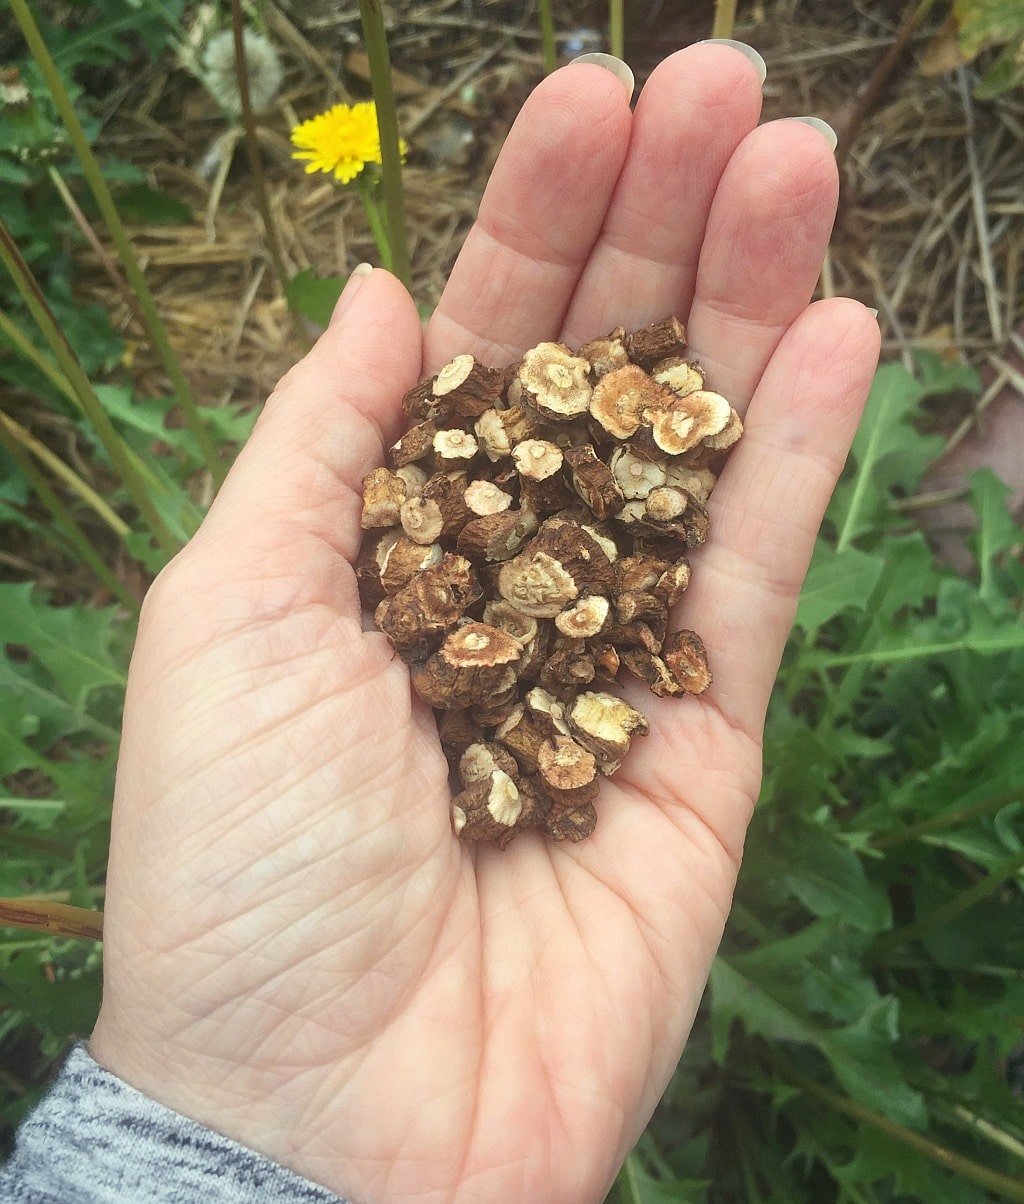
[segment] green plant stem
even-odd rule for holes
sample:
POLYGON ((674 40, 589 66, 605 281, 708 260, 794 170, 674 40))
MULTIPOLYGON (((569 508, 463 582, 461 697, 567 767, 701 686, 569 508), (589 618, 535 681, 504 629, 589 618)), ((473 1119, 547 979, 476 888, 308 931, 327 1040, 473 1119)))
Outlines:
POLYGON ((0 309, 0 331, 25 359, 29 360, 73 406, 79 407, 78 397, 66 376, 64 376, 48 357, 34 345, 16 323, 0 309))
POLYGON ((407 289, 411 289, 411 272, 405 218, 401 157, 396 109, 393 92, 389 54, 380 0, 360 0, 360 11, 370 72, 381 146, 383 190, 393 271, 407 289))
POLYGON ((138 614, 140 605, 108 567, 81 528, 63 505, 43 475, 35 466, 8 427, 9 420, 3 419, 0 423, 0 444, 18 467, 51 515, 54 526, 106 588, 133 613, 138 614))
POLYGON ((66 129, 88 184, 117 250, 119 259, 138 302, 146 328, 160 356, 186 420, 191 429, 211 474, 218 485, 223 479, 227 469, 219 458, 211 436, 199 412, 179 360, 172 346, 150 290, 136 258, 99 165, 88 142, 61 77, 45 44, 26 0, 10 0, 10 6, 66 129))
POLYGON ((621 59, 625 57, 625 37, 624 0, 609 0, 609 45, 611 54, 621 59))
POLYGON ((558 64, 553 22, 552 0, 537 0, 537 7, 541 36, 543 63, 545 74, 549 74, 556 70, 558 64))
POLYGON ((279 286, 283 293, 288 282, 276 226, 270 209, 262 158, 257 138, 255 117, 252 109, 247 60, 244 47, 244 23, 240 0, 231 0, 231 11, 235 69, 239 93, 241 116, 250 171, 254 181, 257 204, 261 214, 268 250, 279 286))
POLYGON ((389 242, 386 220, 378 202, 373 193, 373 181, 363 181, 364 172, 357 178, 356 187, 364 208, 381 260, 382 266, 389 271, 393 270, 393 259, 389 242))
POLYGON ((0 424, 21 447, 48 468, 53 475, 59 479, 88 507, 102 520, 122 542, 130 532, 128 525, 92 487, 64 461, 19 423, 8 415, 0 411, 0 424))
MULTIPOLYGON (((85 412, 72 384, 47 355, 35 346, 17 324, 0 310, 0 331, 16 349, 40 371, 80 414, 85 412)), ((138 454, 122 440, 124 453, 139 475, 151 488, 167 493, 166 486, 138 454)))
POLYGON ((732 38, 734 29, 736 5, 736 0, 715 0, 715 12, 712 33, 712 38, 732 38))
POLYGON ((897 946, 922 936, 942 926, 991 895, 1005 882, 1016 876, 1024 867, 1024 853, 1019 853, 998 866, 974 885, 933 911, 910 924, 882 935, 874 946, 878 953, 887 952, 897 946))
POLYGON ((909 45, 914 32, 934 5, 935 0, 919 0, 916 4, 910 5, 893 41, 888 50, 868 79, 856 100, 849 117, 840 131, 835 155, 840 171, 844 167, 850 148, 865 118, 877 102, 880 94, 909 45))
POLYGON ((152 503, 144 482, 126 453, 126 448, 96 394, 88 377, 56 322, 31 271, 21 255, 4 222, 0 217, 0 257, 43 335, 72 386, 85 413, 149 529, 168 555, 172 556, 179 550, 179 546, 152 503))
POLYGON ((145 323, 137 299, 128 283, 95 232, 60 173, 51 165, 48 170, 48 174, 55 188, 76 225, 92 249, 115 288, 125 300, 136 319, 144 329, 145 323))
POLYGON ((91 940, 102 940, 103 912, 55 902, 41 902, 32 898, 0 898, 0 924, 53 934, 91 940))
POLYGON ((871 840, 871 846, 880 850, 895 847, 937 831, 959 826, 972 820, 999 810, 1024 796, 1024 787, 1018 787, 1012 790, 957 809, 945 812, 877 836, 871 840))
POLYGON ((869 1124, 953 1173, 994 1193, 1014 1204, 1024 1204, 1024 1181, 1014 1179, 979 1164, 938 1144, 930 1139, 882 1116, 860 1103, 822 1086, 791 1068, 776 1056, 771 1056, 771 1060, 782 1075, 794 1084, 834 1109, 852 1118, 869 1124))

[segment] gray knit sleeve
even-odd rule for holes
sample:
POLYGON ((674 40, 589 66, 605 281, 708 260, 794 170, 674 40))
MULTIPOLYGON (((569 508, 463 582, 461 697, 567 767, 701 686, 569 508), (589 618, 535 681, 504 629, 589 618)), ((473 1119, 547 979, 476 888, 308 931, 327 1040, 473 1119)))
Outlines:
POLYGON ((332 1193, 230 1139, 154 1101, 98 1065, 81 1042, 74 1046, 48 1093, 21 1124, 12 1156, 0 1172, 0 1203, 5 1204, 257 1204, 345 1204, 332 1193))

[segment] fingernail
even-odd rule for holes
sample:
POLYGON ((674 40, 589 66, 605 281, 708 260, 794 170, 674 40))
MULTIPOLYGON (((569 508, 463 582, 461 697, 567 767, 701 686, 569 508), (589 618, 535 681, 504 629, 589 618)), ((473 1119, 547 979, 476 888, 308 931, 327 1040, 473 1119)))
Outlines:
POLYGON ((577 57, 571 60, 571 64, 590 64, 602 67, 610 72, 625 88, 629 97, 631 98, 635 87, 635 80, 633 72, 625 62, 617 57, 603 52, 591 52, 577 57))
POLYGON ((767 74, 767 69, 765 61, 759 52, 751 46, 741 41, 727 38, 714 38, 702 40, 698 45, 719 45, 731 47, 746 57, 754 66, 761 84, 765 82, 767 74))
POLYGON ((362 262, 353 269, 339 297, 331 317, 331 323, 335 322, 341 318, 350 306, 365 279, 372 273, 373 267, 370 263, 362 262))
POLYGON ((832 151, 836 149, 838 142, 838 138, 834 129, 826 122, 818 117, 810 116, 800 116, 784 119, 805 124, 819 132, 829 144, 832 151))
POLYGON ((873 317, 877 319, 879 312, 877 308, 866 307, 868 311, 873 317))

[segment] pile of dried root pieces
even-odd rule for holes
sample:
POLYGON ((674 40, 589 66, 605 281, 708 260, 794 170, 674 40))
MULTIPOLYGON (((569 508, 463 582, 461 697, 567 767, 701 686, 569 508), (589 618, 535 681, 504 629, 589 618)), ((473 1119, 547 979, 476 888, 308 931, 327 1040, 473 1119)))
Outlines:
POLYGON ((692 630, 668 631, 670 613, 691 580, 686 551, 704 543, 708 533, 707 501, 725 456, 742 432, 741 420, 724 397, 705 388, 704 373, 687 355, 684 328, 674 317, 629 333, 619 329, 572 352, 562 344, 543 342, 501 371, 462 354, 406 394, 402 408, 415 423, 389 452, 390 467, 374 469, 364 480, 362 523, 366 536, 357 567, 363 601, 411 671, 414 688, 437 712, 441 743, 462 788, 452 800, 452 825, 460 838, 507 844, 521 829, 540 828, 555 840, 580 840, 594 831, 600 776, 614 774, 635 737, 649 730, 644 715, 608 690, 623 665, 659 695, 701 694, 712 682, 704 646, 692 630))

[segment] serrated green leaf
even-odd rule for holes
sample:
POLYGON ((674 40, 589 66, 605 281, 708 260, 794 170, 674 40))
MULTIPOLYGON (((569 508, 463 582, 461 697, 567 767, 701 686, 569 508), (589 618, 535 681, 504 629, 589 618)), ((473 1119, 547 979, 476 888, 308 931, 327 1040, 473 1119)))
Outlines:
POLYGON ((898 1122, 915 1127, 923 1125, 927 1116, 921 1095, 907 1086, 891 1052, 898 1036, 896 1000, 879 998, 859 1019, 845 1026, 830 1027, 814 1021, 799 1009, 777 974, 763 974, 759 980, 744 967, 742 956, 717 958, 710 977, 718 1053, 723 1053, 730 1023, 739 1019, 749 1033, 773 1042, 790 1042, 815 1048, 826 1058, 847 1094, 898 1122))
POLYGON ((883 562, 879 556, 863 552, 851 545, 838 552, 822 541, 819 541, 800 596, 795 625, 811 633, 847 608, 863 610, 882 572, 883 562))
POLYGON ((607 1199, 607 1204, 701 1204, 707 1197, 707 1184, 702 1181, 685 1181, 681 1180, 665 1181, 653 1178, 644 1168, 638 1155, 633 1151, 627 1158, 616 1180, 612 1191, 607 1199))
POLYGON ((31 585, 0 584, 0 644, 21 645, 32 650, 33 655, 48 671, 61 693, 77 712, 83 712, 91 694, 104 686, 123 689, 126 679, 113 654, 114 626, 117 616, 116 607, 103 610, 80 606, 53 607, 35 596, 31 585))
POLYGON ((891 922, 891 910, 884 892, 868 880, 859 857, 824 828, 803 826, 787 844, 784 858, 772 857, 771 862, 782 876, 788 890, 813 914, 823 918, 834 918, 860 931, 874 933, 888 928, 891 922))

